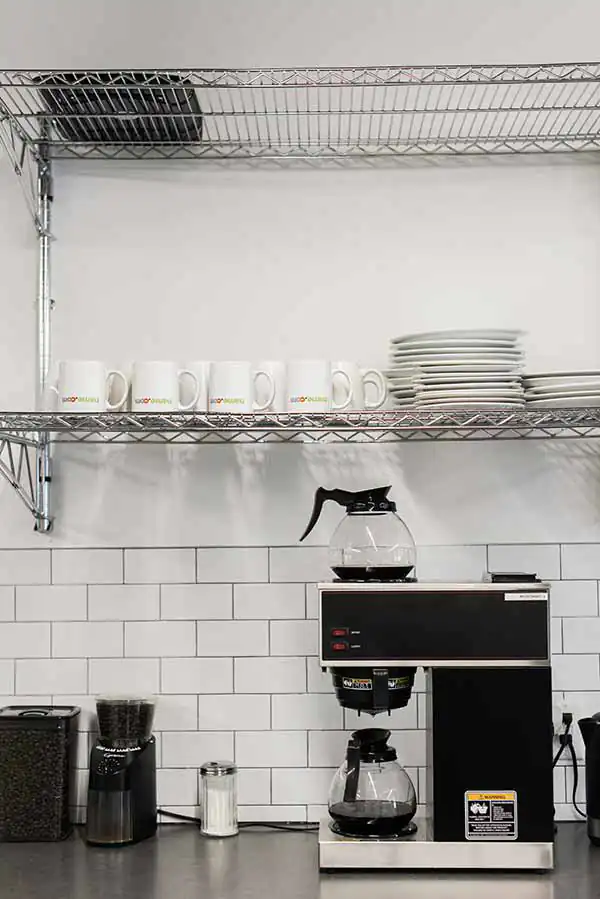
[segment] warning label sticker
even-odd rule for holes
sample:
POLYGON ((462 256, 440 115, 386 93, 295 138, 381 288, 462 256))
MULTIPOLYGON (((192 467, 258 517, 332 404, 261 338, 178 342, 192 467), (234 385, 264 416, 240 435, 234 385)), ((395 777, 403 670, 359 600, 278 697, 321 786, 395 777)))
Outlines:
POLYGON ((472 841, 481 840, 516 840, 518 836, 517 795, 515 791, 466 791, 465 796, 465 838, 472 841))

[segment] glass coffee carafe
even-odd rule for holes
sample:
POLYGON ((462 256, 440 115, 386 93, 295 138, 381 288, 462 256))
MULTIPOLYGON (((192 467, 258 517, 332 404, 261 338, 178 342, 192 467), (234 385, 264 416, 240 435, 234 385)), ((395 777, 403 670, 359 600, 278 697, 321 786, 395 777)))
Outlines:
POLYGON ((412 820, 417 808, 415 789, 409 776, 397 760, 396 750, 388 744, 391 731, 378 728, 360 729, 353 733, 347 745, 346 758, 334 776, 329 795, 329 812, 333 820, 330 828, 336 833, 357 837, 394 838, 407 836, 417 830, 412 820))

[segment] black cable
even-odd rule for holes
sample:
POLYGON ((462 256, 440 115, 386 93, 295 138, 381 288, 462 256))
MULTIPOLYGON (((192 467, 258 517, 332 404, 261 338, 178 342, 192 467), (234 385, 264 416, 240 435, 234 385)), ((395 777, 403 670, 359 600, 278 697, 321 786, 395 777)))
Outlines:
POLYGON ((581 817, 585 818, 588 816, 579 807, 577 803, 576 795, 578 784, 578 766, 576 754, 571 735, 569 735, 568 745, 571 757, 573 768, 573 781, 572 800, 572 804, 575 810, 581 817))
MULTIPOLYGON (((272 822, 244 822, 239 824, 239 830, 244 829, 258 827, 293 832, 314 832, 318 830, 319 825, 307 824, 300 822, 297 824, 280 824, 272 822)), ((196 817, 184 815, 161 809, 158 809, 158 814, 178 820, 195 824, 201 826, 201 819, 196 817)))

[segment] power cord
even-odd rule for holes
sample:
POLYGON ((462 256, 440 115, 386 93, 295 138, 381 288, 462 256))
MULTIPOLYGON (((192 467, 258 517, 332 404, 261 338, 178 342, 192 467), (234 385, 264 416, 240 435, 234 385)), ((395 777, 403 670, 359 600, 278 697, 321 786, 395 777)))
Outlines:
POLYGON ((565 749, 568 749, 571 759, 573 771, 573 787, 571 801, 575 810, 581 817, 585 818, 588 816, 579 807, 576 797, 579 776, 578 769, 578 764, 571 731, 573 721, 573 717, 571 713, 565 712, 562 716, 562 722, 565 728, 564 733, 559 734, 559 740, 560 746, 553 760, 552 767, 555 768, 565 749))
MULTIPOLYGON (((239 824, 239 829, 258 828, 262 828, 278 830, 290 832, 316 832, 320 827, 315 824, 307 824, 300 822, 297 824, 282 824, 271 822, 243 822, 239 824)), ((158 809, 158 814, 164 816, 190 823, 194 823, 199 828, 201 824, 200 818, 167 811, 163 809, 158 809)))

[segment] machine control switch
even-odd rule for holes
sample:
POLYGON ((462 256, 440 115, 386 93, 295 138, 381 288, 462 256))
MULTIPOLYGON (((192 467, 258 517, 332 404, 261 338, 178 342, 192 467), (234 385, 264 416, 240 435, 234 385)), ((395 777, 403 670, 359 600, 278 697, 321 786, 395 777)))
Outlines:
POLYGON ((346 651, 348 648, 348 644, 345 640, 331 643, 331 649, 334 651, 346 651))
POLYGON ((349 632, 347 628, 333 628, 331 631, 331 636, 335 638, 342 637, 347 637, 349 632))

